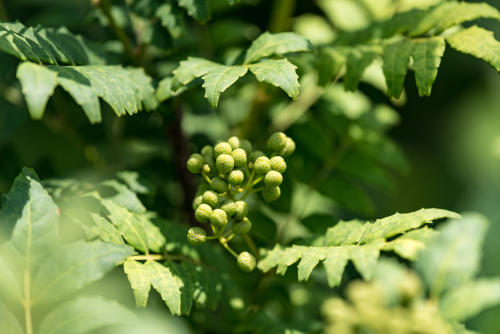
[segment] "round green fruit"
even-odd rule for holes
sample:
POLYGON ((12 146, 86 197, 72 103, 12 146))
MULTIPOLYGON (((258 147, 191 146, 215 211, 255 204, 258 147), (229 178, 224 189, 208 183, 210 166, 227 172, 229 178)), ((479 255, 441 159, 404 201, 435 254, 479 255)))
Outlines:
POLYGON ((272 170, 268 172, 267 172, 264 178, 264 183, 267 188, 272 188, 277 187, 282 183, 283 179, 283 178, 282 174, 276 171, 272 170))
POLYGON ((199 173, 202 169, 204 164, 204 160, 202 156, 200 154, 196 153, 191 155, 187 162, 187 168, 190 172, 195 174, 199 173))
POLYGON ((274 152, 280 152, 285 148, 287 141, 287 136, 282 132, 276 132, 270 136, 267 142, 267 145, 270 150, 274 152))
POLYGON ((210 217, 212 212, 212 208, 207 204, 203 203, 199 205, 195 211, 195 217, 197 221, 204 223, 204 222, 208 222, 210 219, 210 217))
POLYGON ((239 185, 243 182, 244 178, 244 173, 240 170, 232 170, 228 175, 227 179, 228 181, 231 185, 239 185))
POLYGON ((280 156, 275 156, 270 159, 271 167, 271 169, 278 172, 282 174, 286 171, 287 166, 285 160, 280 156))
POLYGON ((217 158, 219 155, 224 154, 230 154, 232 151, 231 145, 229 143, 225 142, 221 142, 214 146, 214 156, 217 158))
POLYGON ((193 244, 194 245, 199 245, 205 242, 206 240, 206 234, 205 230, 199 227, 193 227, 188 230, 187 236, 189 243, 193 244))
POLYGON ((256 260, 254 256, 251 254, 247 252, 242 252, 238 255, 237 260, 238 266, 242 271, 247 272, 252 272, 255 268, 256 264, 256 260))
POLYGON ((228 154, 222 154, 217 157, 216 162, 216 167, 218 172, 222 174, 225 174, 233 170, 234 166, 234 159, 228 154))
POLYGON ((228 220, 227 215, 225 211, 221 209, 214 209, 210 215, 210 221, 217 230, 222 230, 227 226, 228 220))

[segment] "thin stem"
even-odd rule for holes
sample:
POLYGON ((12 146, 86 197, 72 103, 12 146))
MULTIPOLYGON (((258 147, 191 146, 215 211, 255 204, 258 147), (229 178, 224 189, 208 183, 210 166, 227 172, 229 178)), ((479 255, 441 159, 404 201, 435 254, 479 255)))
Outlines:
POLYGON ((227 241, 226 239, 221 237, 220 239, 219 237, 219 241, 226 250, 236 258, 238 257, 238 254, 233 250, 231 248, 227 243, 227 241))
POLYGON ((136 63, 138 62, 131 42, 129 38, 123 29, 118 25, 113 16, 111 12, 111 7, 110 0, 102 0, 98 3, 102 11, 107 18, 109 22, 110 27, 113 31, 122 44, 125 52, 130 59, 136 63))
POLYGON ((139 255, 127 257, 129 258, 127 259, 139 261, 146 260, 162 260, 166 258, 163 254, 150 254, 148 255, 139 255))
POLYGON ((269 28, 271 32, 280 32, 288 30, 294 10, 295 10, 296 0, 275 0, 274 5, 272 10, 270 26, 269 28))
POLYGON ((260 257, 259 256, 258 248, 257 247, 251 236, 248 234, 246 234, 243 236, 246 243, 254 255, 257 260, 258 261, 260 257))
POLYGON ((207 174, 202 172, 203 173, 201 173, 204 178, 207 182, 208 184, 212 184, 210 183, 212 182, 210 178, 207 174))

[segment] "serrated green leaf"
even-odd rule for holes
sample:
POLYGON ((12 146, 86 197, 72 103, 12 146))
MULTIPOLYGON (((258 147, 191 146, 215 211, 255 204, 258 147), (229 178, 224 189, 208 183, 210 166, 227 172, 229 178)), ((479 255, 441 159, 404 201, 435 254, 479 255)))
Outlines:
POLYGON ((480 279, 465 284, 451 291, 443 296, 440 303, 440 309, 444 317, 450 320, 462 322, 476 315, 482 311, 493 306, 500 304, 500 279, 480 279))
POLYGON ((441 37, 434 37, 420 41, 414 42, 414 47, 412 52, 413 64, 413 68, 415 72, 415 77, 416 83, 420 96, 430 96, 432 86, 436 78, 439 66, 440 66, 441 60, 445 50, 445 40, 441 37))
POLYGON ((456 288, 470 280, 478 272, 480 263, 482 242, 487 228, 487 222, 481 215, 468 215, 460 220, 455 220, 451 222, 444 228, 440 232, 420 254, 416 262, 416 267, 423 277, 433 296, 438 296, 444 291, 456 288))
POLYGON ((344 86, 346 90, 354 91, 357 87, 362 77, 365 70, 377 57, 377 53, 371 50, 357 49, 352 49, 346 56, 346 72, 343 80, 344 86))
POLYGON ((45 108, 49 98, 53 93, 57 85, 57 74, 49 70, 45 67, 27 62, 19 65, 16 76, 20 80, 23 93, 25 96, 30 114, 33 119, 41 119, 43 115, 45 108))
POLYGON ((391 97, 399 98, 401 94, 405 77, 407 72, 411 54, 413 47, 413 43, 408 39, 402 39, 402 40, 386 45, 383 52, 383 71, 385 76, 388 89, 388 95, 391 97))
POLYGON ((469 54, 477 58, 484 60, 494 67, 498 71, 500 71, 500 43, 494 37, 493 32, 484 29, 477 26, 472 26, 472 27, 465 29, 447 37, 446 40, 449 45, 458 51, 464 53, 469 54))
POLYGON ((452 26, 480 18, 495 18, 500 20, 500 12, 493 7, 485 3, 448 2, 445 2, 434 8, 427 14, 423 18, 414 28, 410 30, 409 35, 412 36, 422 35, 430 31, 434 34, 437 34, 452 26))
POLYGON ((13 314, 0 302, 0 322, 2 330, 2 333, 7 334, 23 334, 24 332, 19 322, 13 314))
POLYGON ((0 22, 0 50, 4 52, 12 55, 22 60, 28 60, 39 63, 53 64, 54 65, 61 64, 82 65, 91 64, 102 65, 105 61, 103 55, 98 55, 96 51, 92 48, 79 36, 72 35, 66 28, 55 29, 38 27, 25 27, 22 23, 18 22, 12 23, 0 22))
POLYGON ((175 39, 179 38, 184 35, 185 31, 184 22, 184 17, 182 11, 176 6, 172 3, 164 3, 158 7, 155 13, 156 17, 160 18, 162 25, 167 28, 171 36, 175 39))
POLYGON ((120 233, 114 225, 106 219, 94 213, 91 213, 92 221, 93 219, 94 224, 91 228, 91 231, 96 235, 103 241, 112 243, 117 244, 124 244, 123 240, 120 233))
POLYGON ((53 302, 72 294, 87 285, 101 278, 119 264, 127 257, 134 254, 133 250, 130 246, 113 244, 99 241, 87 242, 79 241, 68 245, 62 246, 57 249, 57 256, 52 256, 47 258, 41 263, 41 267, 34 277, 32 294, 33 298, 33 303, 42 304, 53 302))
POLYGON ((291 63, 286 59, 266 59, 248 66, 251 72, 256 76, 259 81, 269 83, 284 90, 291 98, 296 99, 299 94, 299 87, 298 76, 295 71, 297 67, 291 63))
POLYGON ((365 280, 370 280, 373 276, 382 250, 395 251, 404 255, 409 259, 414 258, 416 253, 421 247, 413 248, 409 251, 407 245, 401 245, 409 240, 423 243, 429 239, 428 229, 422 226, 438 219, 461 217, 457 214, 449 211, 437 209, 422 209, 416 212, 405 214, 397 214, 378 220, 373 223, 367 222, 363 223, 359 221, 340 222, 333 227, 328 229, 326 236, 314 243, 314 246, 299 246, 295 245, 286 248, 276 245, 273 249, 268 251, 258 264, 259 270, 266 272, 277 266, 276 274, 284 275, 288 267, 300 260, 298 267, 298 281, 304 281, 308 279, 312 271, 319 262, 323 262, 327 276, 328 282, 331 287, 339 284, 347 262, 351 260, 357 270, 365 280), (400 234, 401 236, 395 239, 387 240, 400 234))
POLYGON ((46 252, 48 247, 56 240, 59 229, 59 217, 56 206, 52 199, 39 182, 37 176, 33 170, 24 167, 21 173, 15 180, 10 192, 4 197, 0 214, 0 221, 13 229, 12 234, 11 241, 14 247, 23 255, 33 254, 35 256, 42 252, 46 252))
POLYGON ((193 300, 195 289, 193 282, 196 278, 195 273, 193 272, 191 267, 179 265, 173 262, 169 261, 166 265, 179 282, 182 282, 182 286, 180 286, 181 298, 181 314, 185 315, 189 315, 191 311, 193 304, 193 300))
POLYGON ((115 180, 109 180, 101 182, 99 185, 98 183, 98 188, 105 191, 107 193, 112 193, 108 196, 105 197, 111 200, 117 204, 126 208, 131 211, 135 213, 142 213, 146 212, 146 209, 137 196, 135 192, 130 189, 125 185, 115 180))
POLYGON ((186 9, 188 15, 194 18, 199 22, 203 23, 210 19, 210 14, 207 0, 178 0, 178 5, 186 9))
POLYGON ((305 51, 309 51, 311 48, 310 42, 306 39, 298 34, 285 32, 286 33, 280 33, 272 34, 266 31, 257 38, 246 52, 244 63, 247 64, 255 62, 262 58, 268 57, 274 55, 283 55, 288 53, 305 51))
POLYGON ((394 251, 398 255, 403 258, 411 260, 416 260, 419 251, 425 248, 427 244, 437 232, 431 229, 425 227, 417 230, 410 231, 399 237, 386 243, 383 248, 384 251, 394 251))
POLYGON ((152 276, 152 279, 151 283, 154 289, 159 292, 162 298, 172 314, 177 315, 181 315, 181 289, 184 285, 181 280, 173 275, 170 269, 154 261, 148 261, 145 265, 147 266, 152 276))
POLYGON ((230 86, 247 73, 248 69, 247 67, 239 66, 226 66, 220 65, 206 73, 202 78, 204 82, 203 86, 205 89, 205 96, 213 108, 217 106, 220 95, 223 92, 230 86))
POLYGON ((190 82, 195 78, 200 77, 204 75, 210 71, 216 69, 221 65, 207 60, 202 58, 189 57, 185 60, 180 62, 178 68, 173 71, 175 77, 178 81, 184 85, 188 84, 190 82))
POLYGON ((124 263, 124 270, 130 283, 131 287, 133 291, 137 307, 146 307, 148 299, 151 286, 151 282, 152 278, 151 273, 149 269, 146 265, 136 261, 132 260, 126 260, 124 263))
POLYGON ((81 334, 90 333, 102 328, 122 324, 135 324, 137 320, 134 314, 116 302, 107 300, 100 297, 80 297, 80 298, 64 303, 51 310, 41 322, 37 333, 44 334, 81 334))

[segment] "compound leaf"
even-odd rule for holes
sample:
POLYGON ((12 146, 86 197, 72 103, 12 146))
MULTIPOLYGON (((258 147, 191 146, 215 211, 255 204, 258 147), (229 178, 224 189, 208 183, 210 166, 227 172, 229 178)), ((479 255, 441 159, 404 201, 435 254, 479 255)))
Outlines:
POLYGON ((383 70, 386 80, 388 92, 388 95, 392 97, 399 98, 401 94, 404 81, 410 60, 410 55, 414 44, 408 39, 402 39, 402 40, 386 45, 383 52, 383 70))
POLYGON ((178 81, 184 85, 188 84, 190 82, 196 78, 204 75, 210 71, 215 69, 221 65, 202 58, 193 57, 189 57, 185 60, 180 62, 179 67, 173 71, 175 77, 178 81))
POLYGON ((151 286, 151 282, 152 278, 149 268, 145 265, 139 262, 132 260, 127 260, 124 264, 124 271, 126 274, 132 288, 136 302, 137 307, 146 307, 148 299, 151 286))
POLYGON ((445 42, 443 37, 433 37, 420 41, 415 41, 412 53, 413 63, 414 61, 413 68, 415 72, 415 78, 418 91, 420 96, 430 96, 432 86, 436 78, 439 66, 440 66, 441 60, 445 50, 445 42))
POLYGON ((249 65, 250 71, 255 74, 258 80, 269 83, 284 90, 290 97, 294 99, 298 97, 299 93, 299 87, 298 76, 295 71, 297 67, 291 63, 286 59, 281 59, 277 60, 273 59, 266 59, 257 63, 249 65))
POLYGON ((241 66, 226 66, 220 65, 206 73, 202 78, 204 81, 203 87, 205 88, 205 96, 209 102, 213 107, 217 106, 220 95, 223 92, 230 86, 247 73, 248 68, 241 66))
POLYGON ((348 52, 346 64, 346 72, 344 78, 344 86, 346 90, 354 91, 357 87, 362 77, 365 70, 377 57, 377 53, 372 50, 360 49, 353 49, 348 52))
POLYGON ((172 314, 177 315, 181 315, 181 288, 185 285, 179 278, 175 276, 169 268, 160 264, 155 261, 148 261, 145 265, 147 266, 152 276, 151 284, 155 290, 159 292, 162 298, 172 314))

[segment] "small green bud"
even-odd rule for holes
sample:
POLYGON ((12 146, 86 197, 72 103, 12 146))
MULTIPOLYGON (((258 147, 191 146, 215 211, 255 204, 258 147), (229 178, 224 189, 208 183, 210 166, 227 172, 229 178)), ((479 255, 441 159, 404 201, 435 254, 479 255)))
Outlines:
POLYGON ((227 200, 225 200, 219 208, 225 211, 228 218, 229 218, 235 215, 236 211, 236 206, 234 201, 229 199, 227 200))
POLYGON ((210 145, 205 145, 201 150, 201 154, 204 156, 213 156, 214 152, 213 147, 210 145))
POLYGON ((232 151, 231 145, 229 143, 225 142, 219 142, 214 148, 214 156, 217 158, 219 155, 224 154, 230 154, 232 151))
POLYGON ((205 174, 209 174, 211 170, 210 166, 208 164, 204 164, 202 170, 203 173, 205 174))
POLYGON ((243 149, 247 154, 248 156, 252 151, 252 144, 247 140, 240 140, 240 144, 239 147, 243 149))
POLYGON ((223 193, 227 191, 228 187, 228 185, 226 181, 219 177, 214 177, 216 178, 213 178, 210 185, 212 190, 216 191, 218 193, 223 193))
POLYGON ((216 229, 221 230, 225 228, 228 222, 228 220, 227 215, 225 211, 221 209, 217 209, 213 210, 210 216, 210 221, 216 229))
POLYGON ((249 159, 251 162, 255 162, 259 157, 265 156, 265 154, 261 151, 253 151, 253 152, 249 154, 249 159))
POLYGON ((276 200, 280 197, 281 191, 279 187, 269 188, 268 189, 267 187, 262 190, 262 196, 265 202, 271 202, 276 200))
POLYGON ((199 173, 202 169, 204 164, 204 160, 202 156, 200 154, 196 153, 191 155, 187 162, 187 168, 190 172, 195 174, 199 173))
POLYGON ((240 170, 232 170, 229 174, 227 178, 229 183, 232 185, 239 185, 243 182, 244 178, 244 173, 240 170))
POLYGON ((266 156, 262 156, 258 158, 257 159, 254 164, 253 168, 255 172, 257 175, 261 175, 265 174, 271 170, 271 164, 269 158, 266 157, 266 156))
POLYGON ((212 214, 212 208, 207 204, 203 203, 199 205, 195 211, 195 216, 196 220, 203 223, 204 222, 208 222, 210 218, 211 212, 212 214))
POLYGON ((283 157, 287 157, 291 155, 295 151, 296 145, 295 147, 295 143, 291 138, 287 137, 286 144, 285 148, 284 149, 281 154, 283 157))
POLYGON ((233 136, 229 138, 227 142, 229 143, 233 150, 239 147, 240 147, 240 141, 238 137, 234 136, 233 136))
POLYGON ((189 242, 193 245, 199 245, 205 242, 206 240, 206 234, 205 230, 199 227, 193 227, 188 230, 187 237, 189 242))
POLYGON ((252 272, 254 269, 256 265, 256 261, 255 257, 251 254, 247 252, 242 252, 238 255, 237 262, 238 266, 242 271, 247 272, 252 272))
POLYGON ((202 198, 203 203, 210 205, 213 209, 214 208, 218 205, 219 199, 218 195, 215 192, 211 191, 207 191, 203 193, 202 198))
POLYGON ((272 134, 269 138, 267 142, 267 145, 270 150, 274 152, 280 152, 285 148, 287 141, 287 136, 282 132, 277 132, 272 134))
POLYGON ((243 149, 239 148, 238 148, 233 151, 232 151, 231 155, 234 161, 234 166, 238 168, 242 168, 246 165, 247 161, 247 155, 246 153, 243 149))
POLYGON ((202 204, 202 197, 203 196, 200 195, 196 196, 193 200, 193 210, 196 210, 199 205, 202 204))
POLYGON ((217 171, 223 174, 225 174, 231 171, 234 167, 234 159, 228 154, 222 154, 217 157, 216 161, 216 165, 217 171))
POLYGON ((282 174, 276 171, 272 170, 268 172, 267 172, 264 178, 264 183, 267 188, 272 188, 277 187, 282 183, 283 179, 283 178, 282 174))
POLYGON ((246 202, 242 201, 236 201, 235 204, 235 218, 238 220, 240 220, 247 216, 248 212, 248 210, 246 202))
POLYGON ((238 222, 233 225, 232 230, 235 234, 240 235, 246 234, 247 233, 251 230, 252 224, 250 220, 246 217, 245 217, 240 221, 238 222))
POLYGON ((275 156, 270 159, 271 165, 271 169, 276 171, 282 174, 286 171, 286 167, 287 167, 285 160, 280 156, 275 156))

